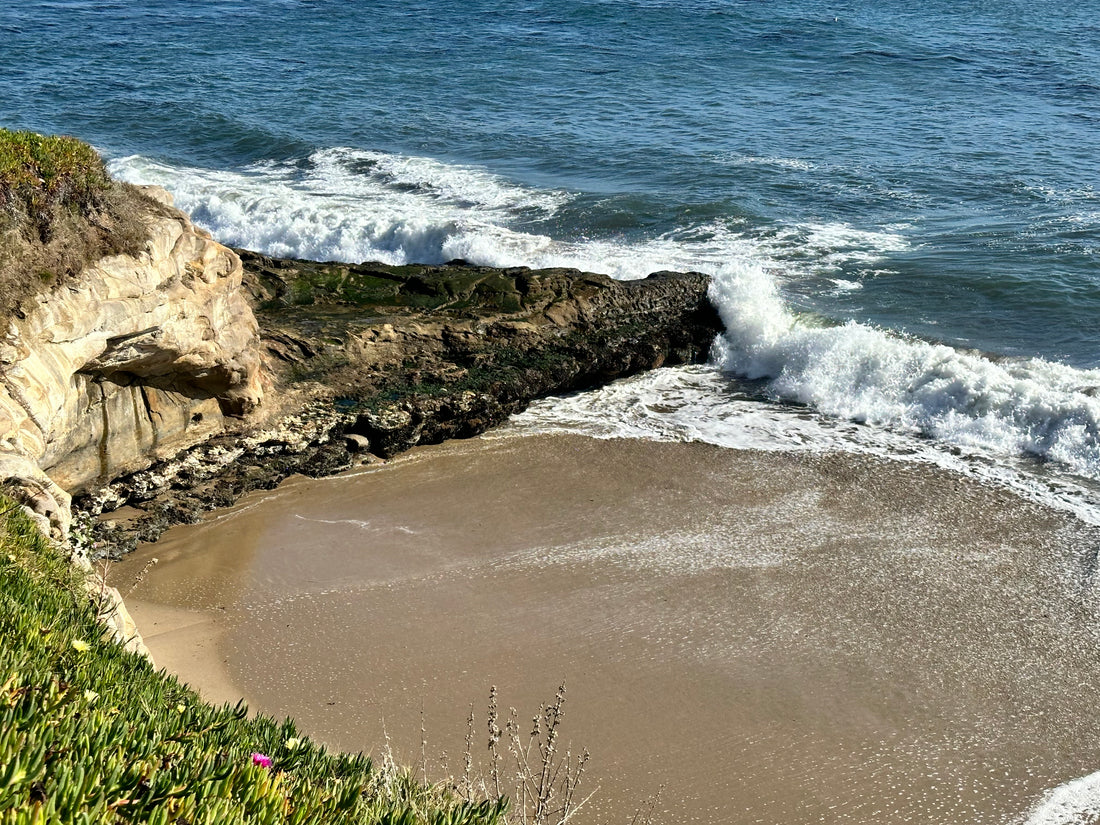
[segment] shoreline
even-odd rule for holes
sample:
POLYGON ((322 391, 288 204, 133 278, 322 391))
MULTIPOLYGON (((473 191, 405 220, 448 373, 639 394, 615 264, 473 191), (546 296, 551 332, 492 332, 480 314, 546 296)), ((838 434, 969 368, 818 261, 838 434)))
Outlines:
MULTIPOLYGON (((198 437, 205 413, 189 416, 190 445, 168 451, 147 450, 132 473, 102 472, 75 497, 74 506, 92 518, 129 506, 126 518, 97 520, 93 532, 112 558, 126 554, 140 541, 154 541, 169 525, 193 523, 206 511, 229 507, 250 490, 270 490, 295 473, 318 477, 337 474, 365 461, 389 458, 413 447, 481 434, 540 398, 603 386, 616 379, 661 367, 703 362, 722 323, 708 298, 709 276, 696 272, 656 272, 633 282, 571 269, 474 266, 458 259, 442 265, 343 264, 267 257, 244 249, 220 249, 235 261, 240 285, 256 315, 248 317, 257 334, 246 354, 258 367, 253 380, 266 387, 268 401, 254 403, 241 419, 223 419, 198 437)), ((115 453, 110 443, 100 443, 101 458, 115 453)), ((154 448, 161 432, 150 424, 154 448)))
POLYGON ((407 453, 388 463, 321 480, 292 479, 274 492, 253 495, 202 524, 173 530, 117 567, 136 573, 149 555, 162 559, 131 597, 138 622, 153 620, 146 637, 155 657, 208 695, 237 684, 259 713, 294 716, 307 733, 343 751, 391 741, 399 762, 419 763, 421 723, 429 730, 429 772, 460 772, 465 707, 475 709, 479 741, 490 683, 526 718, 565 679, 569 689, 564 737, 591 750, 600 792, 582 822, 631 812, 665 784, 660 808, 676 821, 740 822, 749 810, 774 820, 870 822, 871 797, 886 797, 898 812, 916 816, 1016 816, 1046 789, 1093 771, 1100 760, 1089 715, 1100 703, 1069 686, 1100 679, 1081 645, 1094 637, 1081 604, 1084 569, 1076 566, 1098 533, 1067 516, 937 469, 853 456, 735 451, 699 444, 596 440, 563 434, 456 441, 407 453), (450 754, 449 769, 438 766, 438 747, 450 754), (222 637, 196 641, 217 625, 222 637))
POLYGON ((228 660, 219 652, 224 631, 219 625, 218 611, 194 611, 147 603, 131 598, 127 603, 127 607, 136 625, 140 628, 147 648, 150 642, 157 652, 154 658, 155 666, 184 678, 200 695, 203 700, 215 706, 226 704, 233 705, 242 700, 251 707, 253 703, 242 688, 233 680, 228 668, 228 660))

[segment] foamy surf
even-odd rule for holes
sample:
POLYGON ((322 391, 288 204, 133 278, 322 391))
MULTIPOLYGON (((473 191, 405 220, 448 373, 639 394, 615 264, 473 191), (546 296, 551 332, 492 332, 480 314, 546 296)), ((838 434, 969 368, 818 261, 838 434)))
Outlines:
POLYGON ((547 400, 516 420, 518 426, 548 428, 552 423, 603 437, 621 436, 704 441, 728 447, 775 449, 838 449, 929 462, 1014 488, 1027 496, 1073 512, 1090 523, 1100 523, 1090 483, 1100 479, 1100 370, 1080 370, 1039 359, 997 359, 895 334, 866 324, 831 325, 816 317, 792 311, 782 297, 778 280, 758 262, 729 264, 714 272, 711 296, 727 328, 715 343, 712 364, 719 372, 674 371, 599 391, 590 399, 547 400), (734 394, 719 373, 752 382, 752 394, 734 394))
POLYGON ((830 327, 793 313, 782 300, 775 280, 759 267, 744 267, 717 274, 710 294, 727 327, 716 348, 716 363, 724 370, 747 379, 767 381, 767 393, 777 399, 810 405, 826 415, 905 430, 952 444, 985 450, 997 456, 1027 455, 1058 462, 1076 474, 1100 480, 1100 370, 1080 370, 1039 359, 995 361, 983 355, 896 335, 859 322, 830 327))
POLYGON ((670 231, 643 240, 590 236, 583 232, 557 238, 525 228, 551 219, 576 196, 560 190, 540 190, 514 184, 479 168, 445 164, 431 159, 342 148, 317 151, 305 160, 255 163, 240 170, 213 170, 171 165, 136 155, 110 161, 111 172, 124 181, 165 186, 174 195, 177 205, 224 243, 278 256, 356 262, 375 260, 391 264, 441 263, 458 258, 489 266, 569 267, 606 274, 624 280, 642 278, 659 269, 715 272, 731 262, 769 261, 776 276, 792 280, 814 274, 834 277, 837 267, 879 259, 882 251, 905 248, 905 238, 896 232, 859 230, 841 223, 778 227, 756 235, 746 234, 735 221, 715 220, 670 231))
POLYGON ((1012 825, 1093 825, 1100 820, 1100 771, 1068 782, 1047 792, 1043 797, 1028 813, 1025 817, 1012 825))
POLYGON ((662 269, 703 271, 713 275, 711 296, 727 327, 715 344, 710 373, 673 372, 674 380, 625 385, 641 395, 633 401, 612 388, 596 394, 594 406, 568 399, 541 404, 519 425, 582 427, 593 433, 709 441, 720 445, 853 450, 936 462, 1006 483, 1100 523, 1087 489, 1071 477, 1100 482, 1100 371, 1077 369, 1039 359, 1004 360, 904 336, 864 323, 837 324, 793 309, 786 290, 796 289, 801 300, 859 289, 864 278, 880 277, 890 254, 908 249, 905 224, 863 228, 836 222, 747 227, 741 219, 710 219, 646 237, 587 236, 579 226, 553 237, 544 231, 577 194, 522 186, 482 169, 423 158, 340 148, 317 151, 307 159, 261 163, 230 171, 173 166, 135 155, 111 161, 112 172, 127 181, 164 184, 195 220, 225 242, 276 255, 328 260, 438 263, 457 258, 492 266, 572 267, 632 280, 662 269), (737 396, 718 372, 753 382, 753 394, 737 396))
POLYGON ((474 168, 451 166, 424 158, 404 157, 346 149, 319 150, 304 161, 266 162, 231 171, 172 166, 135 155, 114 160, 110 165, 112 173, 126 181, 159 184, 173 192, 177 205, 224 242, 278 256, 359 261, 374 260, 395 264, 414 262, 436 263, 477 253, 477 246, 498 246, 500 262, 538 249, 543 239, 505 231, 502 225, 519 213, 548 217, 569 197, 563 193, 512 186, 498 177, 474 168))
POLYGON ((1095 488, 1079 478, 1048 466, 1037 469, 1028 459, 991 455, 986 451, 954 445, 887 427, 874 427, 824 414, 809 407, 770 401, 711 366, 669 368, 630 378, 584 394, 540 400, 512 418, 498 436, 566 432, 602 439, 630 438, 664 441, 697 441, 731 449, 778 451, 846 452, 937 466, 976 480, 1008 489, 1033 501, 1071 513, 1087 524, 1100 524, 1100 509, 1095 502, 1095 488))

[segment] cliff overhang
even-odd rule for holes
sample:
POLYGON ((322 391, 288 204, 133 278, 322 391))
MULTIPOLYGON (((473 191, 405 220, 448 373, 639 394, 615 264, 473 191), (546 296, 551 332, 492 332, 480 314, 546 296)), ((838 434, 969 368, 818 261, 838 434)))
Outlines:
POLYGON ((62 533, 67 527, 70 494, 91 490, 224 430, 228 418, 246 415, 262 403, 263 393, 258 324, 241 285, 243 270, 238 256, 192 224, 185 214, 171 208, 167 192, 147 190, 161 204, 143 215, 148 237, 139 253, 107 255, 83 267, 81 272, 21 301, 18 312, 10 313, 0 348, 0 480, 62 533))

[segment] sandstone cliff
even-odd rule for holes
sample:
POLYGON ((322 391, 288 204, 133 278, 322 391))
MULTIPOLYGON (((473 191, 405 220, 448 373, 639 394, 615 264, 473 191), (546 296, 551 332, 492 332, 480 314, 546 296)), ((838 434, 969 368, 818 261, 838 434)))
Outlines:
MULTIPOLYGON (((242 269, 239 257, 192 225, 183 213, 171 209, 148 215, 149 239, 142 254, 109 256, 85 268, 81 276, 24 303, 22 312, 11 318, 0 346, 0 479, 61 530, 68 526, 69 493, 88 489, 174 453, 222 429, 226 416, 239 416, 252 410, 262 399, 258 325, 241 289, 242 269)), ((152 195, 168 204, 164 190, 149 190, 152 195)))

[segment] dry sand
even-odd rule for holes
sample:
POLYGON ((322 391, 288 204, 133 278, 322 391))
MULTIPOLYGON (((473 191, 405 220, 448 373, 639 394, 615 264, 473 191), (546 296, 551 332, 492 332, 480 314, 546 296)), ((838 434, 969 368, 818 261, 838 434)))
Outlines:
POLYGON ((1092 580, 1098 533, 1068 517, 938 470, 850 456, 741 452, 700 445, 542 436, 453 442, 334 479, 297 479, 198 525, 175 529, 113 570, 121 586, 154 555, 161 561, 127 600, 157 660, 218 702, 246 696, 254 710, 294 717, 305 731, 339 749, 378 751, 387 733, 400 761, 420 764, 421 717, 428 732, 428 770, 434 776, 459 772, 467 712, 477 714, 475 757, 483 755, 485 708, 490 684, 526 719, 566 680, 565 739, 592 752, 587 790, 598 789, 581 821, 623 822, 660 787, 664 823, 1007 823, 1052 786, 1100 768, 1100 661, 1092 580))

